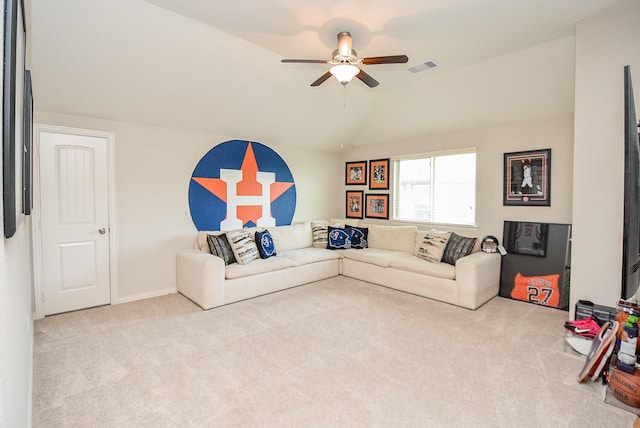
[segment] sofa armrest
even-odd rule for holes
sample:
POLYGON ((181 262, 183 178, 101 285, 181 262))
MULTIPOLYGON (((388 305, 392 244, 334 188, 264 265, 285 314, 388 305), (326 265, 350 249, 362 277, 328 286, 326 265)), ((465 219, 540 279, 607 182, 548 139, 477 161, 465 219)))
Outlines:
POLYGON ((480 251, 461 258, 456 263, 456 280, 458 296, 458 304, 469 309, 476 309, 489 300, 498 294, 500 276, 501 256, 496 253, 485 253, 480 251))
POLYGON ((224 304, 225 266, 224 261, 220 258, 196 249, 186 249, 178 252, 176 259, 177 264, 176 273, 176 280, 177 290, 182 294, 206 310, 224 304))

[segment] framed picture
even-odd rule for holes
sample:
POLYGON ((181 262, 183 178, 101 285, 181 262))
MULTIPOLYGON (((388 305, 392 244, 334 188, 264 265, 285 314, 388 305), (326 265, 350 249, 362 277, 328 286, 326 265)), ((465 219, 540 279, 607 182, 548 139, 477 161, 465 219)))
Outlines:
POLYGON ((369 190, 389 190, 389 159, 378 159, 369 161, 369 190))
POLYGON ((15 233, 23 217, 23 164, 22 160, 24 155, 24 106, 26 37, 26 31, 23 4, 22 0, 5 0, 3 96, 3 110, 2 119, 3 127, 2 140, 3 162, 3 197, 4 231, 5 238, 11 238, 15 233))
POLYGON ((389 194, 365 194, 365 213, 366 217, 370 218, 389 219, 389 194))
POLYGON ((359 161, 357 162, 346 162, 345 173, 345 185, 367 185, 367 161, 359 161))
POLYGON ((363 201, 363 191, 346 191, 346 218, 353 218, 362 219, 364 206, 363 201))
POLYGON ((508 206, 550 206, 551 174, 551 149, 543 149, 539 150, 518 152, 504 154, 504 172, 503 205, 508 206))
POLYGON ((24 148, 23 167, 23 199, 22 210, 25 215, 30 215, 33 204, 32 180, 33 176, 32 168, 33 164, 32 152, 33 144, 33 100, 31 76, 30 70, 25 70, 25 77, 24 106, 24 133, 23 144, 24 148))

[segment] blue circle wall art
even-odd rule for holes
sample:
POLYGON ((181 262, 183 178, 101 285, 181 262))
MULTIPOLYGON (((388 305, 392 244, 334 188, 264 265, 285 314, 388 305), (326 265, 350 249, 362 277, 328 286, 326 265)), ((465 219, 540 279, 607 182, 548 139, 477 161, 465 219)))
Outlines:
POLYGON ((260 143, 241 140, 233 140, 218 144, 205 154, 195 167, 189 185, 189 207, 194 225, 199 230, 219 231, 236 230, 245 227, 268 227, 291 224, 296 207, 296 191, 293 177, 285 161, 272 149, 260 143))

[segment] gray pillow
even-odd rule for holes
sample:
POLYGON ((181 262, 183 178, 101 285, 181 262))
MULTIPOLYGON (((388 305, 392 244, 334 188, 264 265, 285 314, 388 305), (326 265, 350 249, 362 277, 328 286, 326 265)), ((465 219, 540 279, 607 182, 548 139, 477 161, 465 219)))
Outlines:
POLYGON ((445 250, 442 257, 442 262, 444 262, 455 266, 456 261, 461 258, 470 254, 474 247, 476 242, 476 238, 463 237, 452 232, 447 243, 445 250))
POLYGON ((226 236, 224 233, 220 235, 207 235, 207 241, 212 254, 223 259, 226 265, 236 263, 236 259, 226 236))

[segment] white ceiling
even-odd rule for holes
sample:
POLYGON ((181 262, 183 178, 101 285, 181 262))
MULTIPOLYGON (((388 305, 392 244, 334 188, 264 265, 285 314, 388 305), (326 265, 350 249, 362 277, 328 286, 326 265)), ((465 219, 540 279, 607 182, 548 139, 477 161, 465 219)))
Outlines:
POLYGON ((198 131, 273 144, 285 144, 324 150, 338 150, 343 146, 390 141, 449 130, 572 112, 575 23, 591 15, 619 9, 637 0, 401 0, 391 1, 261 0, 26 0, 31 17, 28 33, 36 110, 86 116, 198 131), (322 64, 281 64, 281 58, 329 59, 339 31, 352 32, 353 47, 361 57, 408 54, 409 64, 364 66, 365 71, 381 82, 377 88, 369 88, 356 79, 343 89, 334 78, 315 88, 308 86, 329 68, 322 64), (431 59, 440 64, 438 68, 413 75, 406 68, 431 59))

